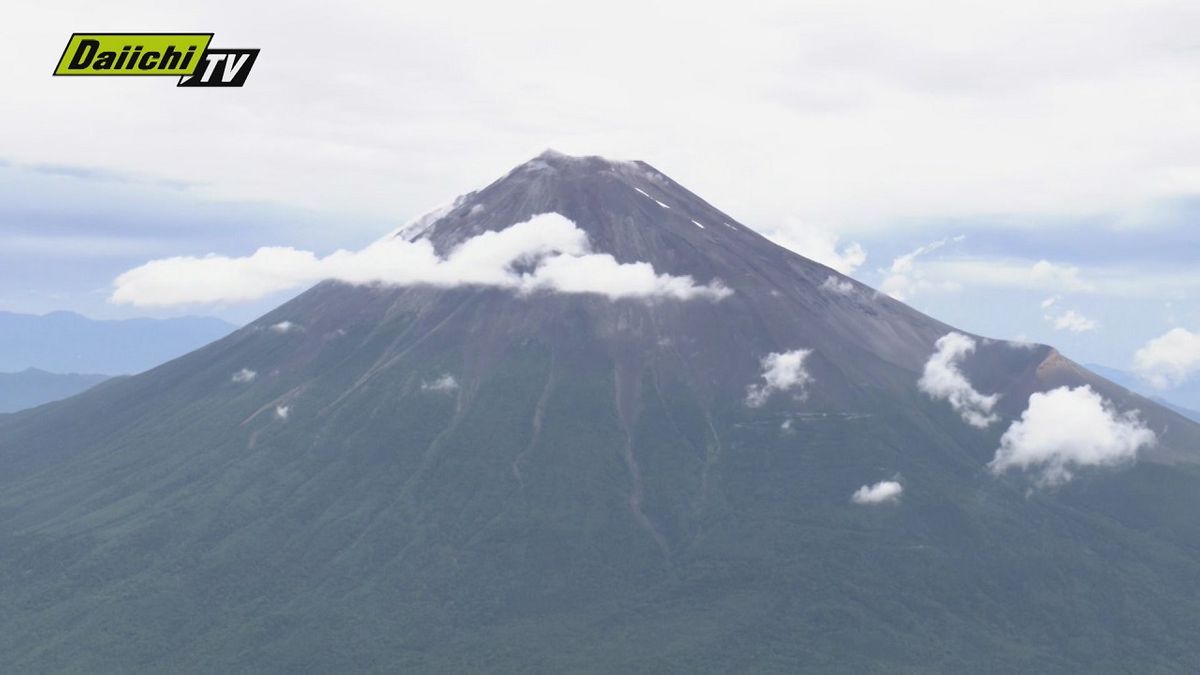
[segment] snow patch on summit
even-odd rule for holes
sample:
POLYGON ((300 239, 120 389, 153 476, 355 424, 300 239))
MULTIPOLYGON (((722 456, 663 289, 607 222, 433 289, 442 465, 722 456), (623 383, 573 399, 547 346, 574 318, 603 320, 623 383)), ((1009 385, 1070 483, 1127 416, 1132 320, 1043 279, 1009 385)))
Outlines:
POLYGON ((666 209, 670 209, 671 207, 663 202, 655 198, 640 188, 635 186, 633 189, 640 194, 653 201, 662 208, 666 209))

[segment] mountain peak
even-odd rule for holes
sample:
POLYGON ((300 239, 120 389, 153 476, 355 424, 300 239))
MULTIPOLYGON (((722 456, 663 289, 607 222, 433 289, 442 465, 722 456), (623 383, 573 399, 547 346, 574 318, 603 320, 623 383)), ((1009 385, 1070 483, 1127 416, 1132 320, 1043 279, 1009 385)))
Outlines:
POLYGON ((540 162, 556 166, 569 166, 598 168, 605 167, 627 166, 640 164, 641 162, 622 160, 617 160, 598 155, 573 155, 551 148, 547 148, 534 158, 525 163, 540 162))
POLYGON ((596 251, 609 253, 623 261, 655 261, 635 257, 651 251, 630 249, 654 231, 670 238, 673 246, 684 245, 693 248, 719 242, 724 246, 738 246, 728 238, 739 234, 749 240, 767 241, 643 161, 615 160, 593 155, 573 156, 549 148, 480 190, 461 195, 452 202, 421 216, 398 230, 395 235, 411 240, 428 238, 441 253, 482 232, 501 230, 544 213, 559 213, 586 231, 596 251))

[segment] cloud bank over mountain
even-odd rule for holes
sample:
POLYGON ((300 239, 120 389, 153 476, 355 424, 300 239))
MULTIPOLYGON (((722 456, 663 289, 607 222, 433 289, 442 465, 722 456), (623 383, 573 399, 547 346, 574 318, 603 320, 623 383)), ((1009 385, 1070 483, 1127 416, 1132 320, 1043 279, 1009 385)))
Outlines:
POLYGON ((249 256, 172 257, 152 261, 117 276, 111 302, 149 307, 162 307, 191 304, 245 302, 330 279, 361 285, 492 286, 527 293, 539 291, 600 294, 611 299, 632 298, 708 299, 718 300, 732 293, 718 280, 702 286, 689 277, 660 274, 647 262, 621 263, 609 254, 592 252, 586 233, 565 217, 556 213, 544 213, 500 231, 487 231, 466 240, 442 257, 428 240, 409 241, 398 237, 385 238, 357 251, 339 250, 325 257, 288 247, 262 247, 249 256))

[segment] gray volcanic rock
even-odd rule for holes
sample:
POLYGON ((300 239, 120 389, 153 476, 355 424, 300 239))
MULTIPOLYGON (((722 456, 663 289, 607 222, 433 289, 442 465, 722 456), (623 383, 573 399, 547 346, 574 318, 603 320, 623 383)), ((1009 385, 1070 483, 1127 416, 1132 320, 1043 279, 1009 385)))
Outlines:
POLYGON ((477 234, 557 211, 586 231, 595 251, 732 290, 725 299, 610 300, 601 296, 464 287, 319 285, 232 335, 136 377, 110 381, 71 399, 0 419, 0 652, 16 670, 291 671, 1041 671, 1186 670, 1200 658, 1200 502, 1200 426, 1090 373, 1048 348, 982 340, 962 368, 978 391, 999 394, 1000 423, 978 430, 916 387, 936 340, 954 329, 766 240, 646 165, 546 153, 394 235, 432 240, 442 254, 477 234), (1045 491, 1020 472, 998 477, 986 470, 1004 430, 1036 390, 1090 384, 1122 410, 1138 409, 1160 440, 1133 465, 1082 470, 1065 486, 1045 491), (761 385, 765 355, 807 349, 809 383, 747 406, 748 387, 761 385), (904 484, 899 502, 864 506, 850 501, 858 487, 884 479, 904 484))

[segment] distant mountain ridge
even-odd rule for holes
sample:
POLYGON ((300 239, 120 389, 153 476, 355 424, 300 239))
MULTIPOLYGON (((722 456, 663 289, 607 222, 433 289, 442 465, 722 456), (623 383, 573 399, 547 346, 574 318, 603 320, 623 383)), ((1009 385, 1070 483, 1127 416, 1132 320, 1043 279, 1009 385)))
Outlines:
POLYGON ((47 372, 33 367, 16 373, 0 373, 0 413, 15 412, 72 396, 82 392, 108 379, 110 376, 91 374, 60 374, 47 372))
POLYGON ((1157 402, 1195 421, 1200 422, 1200 379, 1189 381, 1174 389, 1164 392, 1156 390, 1134 374, 1123 370, 1089 362, 1085 367, 1130 390, 1157 402))
POLYGON ((0 311, 0 372, 19 372, 31 367, 53 373, 94 373, 108 375, 132 374, 144 371, 226 335, 237 328, 232 324, 212 317, 187 317, 160 319, 140 318, 120 320, 96 320, 71 312, 53 312, 42 316, 0 311))

